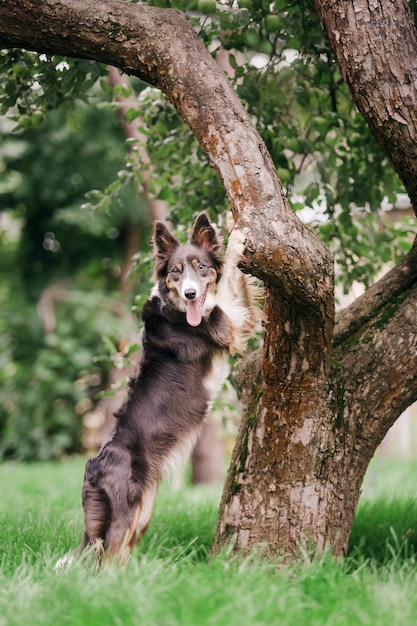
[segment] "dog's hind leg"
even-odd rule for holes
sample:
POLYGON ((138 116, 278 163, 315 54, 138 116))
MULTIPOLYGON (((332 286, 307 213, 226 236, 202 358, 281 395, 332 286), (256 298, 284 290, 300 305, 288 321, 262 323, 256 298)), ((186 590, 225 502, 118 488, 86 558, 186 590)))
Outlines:
POLYGON ((124 507, 113 510, 111 521, 106 534, 104 545, 105 558, 114 559, 125 565, 135 544, 139 542, 145 533, 152 517, 153 507, 158 485, 155 482, 152 486, 145 488, 141 496, 138 504, 131 506, 127 512, 124 507))
POLYGON ((109 500, 104 490, 92 485, 88 480, 84 480, 82 495, 85 520, 85 529, 83 539, 83 546, 84 548, 90 545, 94 547, 98 557, 102 556, 104 549, 104 539, 106 534, 106 530, 110 520, 111 512, 111 508, 109 500))
POLYGON ((81 556, 86 548, 91 546, 99 562, 104 552, 104 540, 106 529, 110 516, 110 508, 108 499, 104 491, 97 487, 93 486, 89 480, 85 479, 83 485, 82 496, 85 520, 85 528, 81 545, 71 550, 57 561, 54 567, 55 570, 71 566, 77 558, 81 556))

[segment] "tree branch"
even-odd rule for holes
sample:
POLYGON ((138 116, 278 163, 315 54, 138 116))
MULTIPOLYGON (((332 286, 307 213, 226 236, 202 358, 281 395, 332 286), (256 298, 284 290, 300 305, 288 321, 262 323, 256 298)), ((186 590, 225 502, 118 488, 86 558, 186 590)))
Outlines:
POLYGON ((417 280, 417 238, 410 252, 402 259, 400 263, 373 285, 360 297, 336 316, 333 340, 333 345, 336 349, 358 332, 364 326, 377 316, 380 310, 388 303, 410 288, 417 280))
POLYGON ((373 452, 382 440, 388 430, 405 409, 417 400, 417 320, 415 315, 417 300, 417 282, 415 278, 413 284, 390 300, 386 300, 384 304, 368 322, 353 336, 340 345, 334 353, 334 363, 338 362, 342 376, 343 402, 345 409, 345 420, 354 425, 349 429, 356 439, 351 445, 361 445, 373 452))
POLYGON ((327 315, 332 306, 333 290, 333 268, 330 253, 315 235, 303 225, 289 207, 276 174, 275 168, 264 144, 242 104, 226 78, 184 17, 178 12, 113 0, 59 0, 40 2, 36 0, 0 0, 0 45, 4 47, 21 47, 35 51, 88 58, 115 66, 160 88, 166 95, 197 138, 220 177, 228 194, 237 227, 245 229, 247 236, 247 269, 285 297, 320 312, 324 302, 327 315))
POLYGON ((348 445, 363 445, 372 454, 394 422, 408 406, 417 400, 417 319, 415 314, 417 303, 417 241, 411 251, 389 272, 351 305, 336 317, 333 356, 333 378, 338 382, 333 389, 333 394, 342 394, 336 402, 343 410, 345 422, 351 425, 349 429, 352 438, 348 445))
POLYGON ((357 2, 340 2, 336 0, 313 0, 313 4, 328 38, 345 80, 359 109, 364 116, 376 139, 393 164, 394 168, 402 180, 417 214, 417 32, 408 0, 398 0, 394 2, 372 2, 368 0, 357 2))

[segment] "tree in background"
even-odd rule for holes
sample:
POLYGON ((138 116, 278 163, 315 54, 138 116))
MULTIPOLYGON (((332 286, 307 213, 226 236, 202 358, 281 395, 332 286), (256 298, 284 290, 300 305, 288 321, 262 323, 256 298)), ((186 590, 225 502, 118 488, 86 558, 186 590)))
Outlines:
MULTIPOLYGON (((244 414, 223 496, 214 548, 232 539, 239 550, 262 544, 270 555, 294 553, 300 544, 309 543, 318 550, 329 544, 336 555, 345 552, 363 476, 376 447, 399 414, 417 398, 417 336, 414 312, 417 297, 415 245, 393 269, 334 320, 333 262, 329 249, 294 214, 275 172, 285 173, 288 196, 297 174, 320 173, 315 185, 303 184, 304 201, 321 200, 326 219, 322 229, 345 272, 368 284, 373 276, 365 260, 371 248, 367 236, 386 253, 392 233, 372 212, 391 182, 380 153, 351 107, 330 51, 321 38, 312 14, 297 3, 274 2, 276 13, 270 15, 270 6, 259 2, 232 5, 209 20, 211 28, 199 32, 211 47, 218 37, 225 47, 250 46, 251 50, 269 54, 269 63, 257 80, 230 55, 241 96, 247 91, 249 114, 189 24, 178 12, 108 0, 97 6, 78 0, 62 0, 53 4, 9 1, 0 4, 0 41, 3 46, 28 48, 51 54, 69 54, 111 64, 162 89, 194 134, 223 183, 237 225, 247 236, 246 268, 265 283, 265 340, 259 363, 252 358, 241 377, 244 414), (305 81, 299 83, 288 70, 304 70, 305 81), (254 116, 265 136, 264 143, 251 122, 254 116), (291 63, 283 54, 290 47, 297 52, 291 63), (356 220, 352 205, 366 203, 356 220), (275 118, 281 122, 281 135, 272 131, 275 118), (292 38, 286 34, 292 23, 299 29, 292 38), (276 105, 275 91, 279 92, 284 112, 276 105)), ((342 73, 376 138, 392 162, 415 208, 416 152, 416 31, 408 4, 404 1, 392 6, 377 7, 318 2, 314 4, 341 66, 342 73)), ((166 127, 174 168, 181 157, 172 145, 180 130, 166 127)), ((184 193, 192 206, 197 193, 186 184, 184 193)), ((208 198, 205 187, 198 189, 201 204, 208 198)), ((160 182, 170 179, 163 163, 160 182)), ((161 187, 168 198, 172 190, 161 187)))

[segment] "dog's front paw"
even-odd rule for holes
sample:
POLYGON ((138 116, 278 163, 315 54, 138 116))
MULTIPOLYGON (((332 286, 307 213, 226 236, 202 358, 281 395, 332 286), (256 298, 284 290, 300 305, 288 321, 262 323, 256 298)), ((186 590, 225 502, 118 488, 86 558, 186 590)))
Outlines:
POLYGON ((209 320, 209 332, 214 342, 219 346, 229 349, 229 347, 233 341, 233 328, 230 320, 227 315, 223 312, 219 306, 216 306, 211 313, 209 320))
POLYGON ((229 236, 227 247, 227 256, 233 259, 236 264, 243 259, 246 250, 247 232, 248 229, 238 229, 234 228, 231 232, 229 236))

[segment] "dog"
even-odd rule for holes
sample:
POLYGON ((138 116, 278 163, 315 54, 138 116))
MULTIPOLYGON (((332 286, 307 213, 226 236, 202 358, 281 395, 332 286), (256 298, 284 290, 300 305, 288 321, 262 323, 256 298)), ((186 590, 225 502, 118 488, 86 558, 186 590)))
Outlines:
POLYGON ((259 318, 256 288, 250 278, 238 269, 245 249, 245 237, 243 231, 233 230, 230 234, 225 258, 221 255, 219 239, 206 214, 202 213, 197 217, 187 244, 181 244, 161 221, 154 226, 155 285, 142 311, 144 327, 142 353, 138 374, 130 382, 127 399, 116 414, 116 426, 110 438, 97 455, 87 461, 82 492, 85 526, 82 549, 91 546, 99 561, 111 559, 125 564, 134 546, 144 536, 151 519, 154 501, 161 478, 191 453, 211 404, 229 373, 229 354, 243 353, 248 339, 255 331, 259 318))

